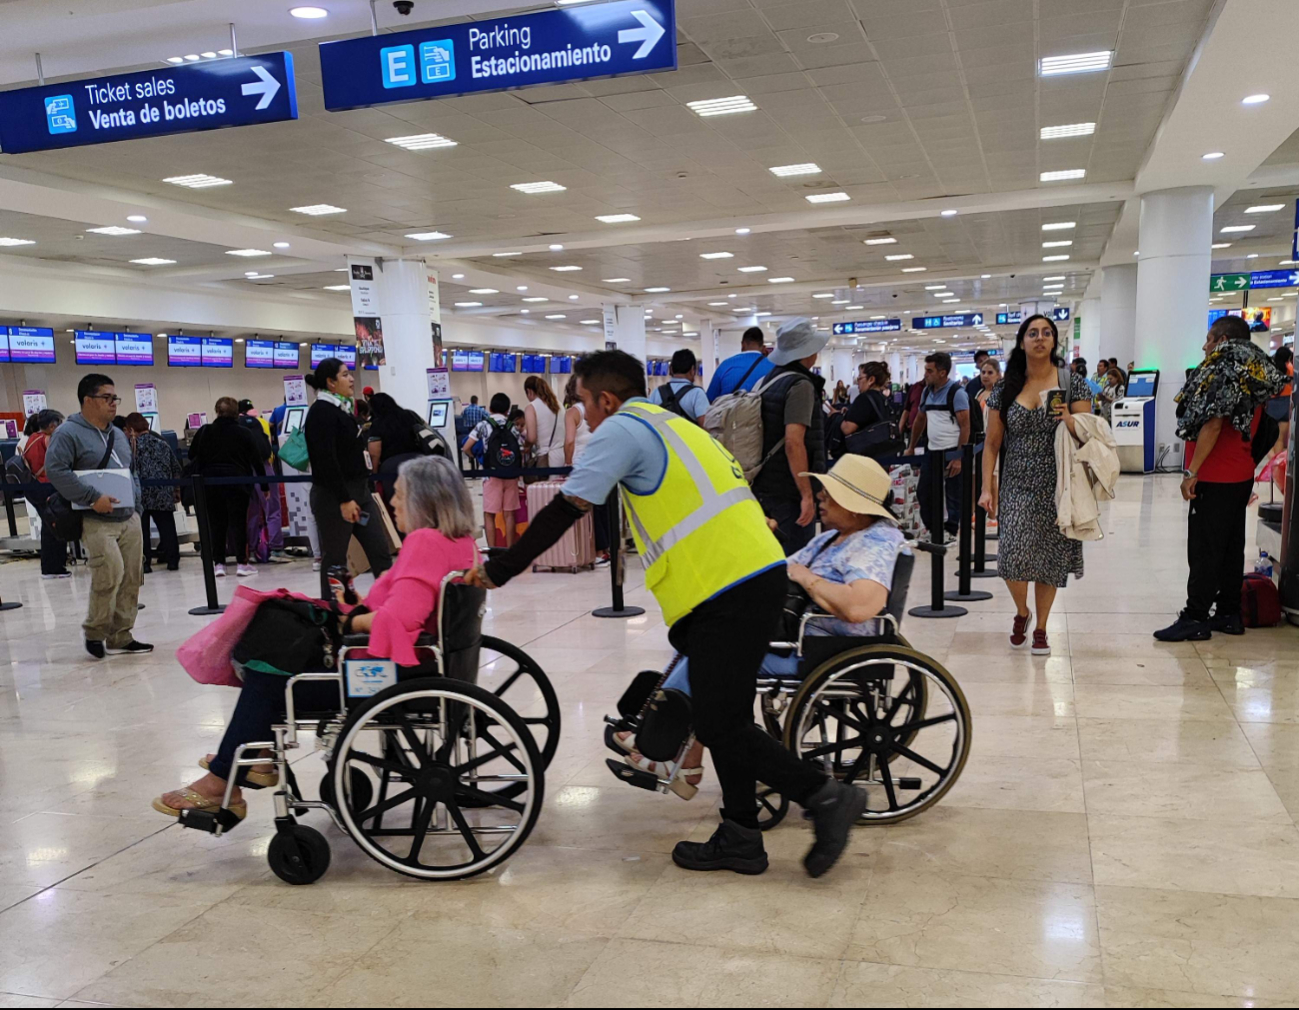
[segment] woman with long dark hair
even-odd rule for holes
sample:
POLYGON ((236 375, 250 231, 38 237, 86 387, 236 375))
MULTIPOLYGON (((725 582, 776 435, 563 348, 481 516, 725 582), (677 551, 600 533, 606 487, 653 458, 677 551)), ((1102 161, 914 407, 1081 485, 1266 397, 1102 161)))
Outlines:
POLYGON ((1066 539, 1057 526, 1055 437, 1058 424, 1064 423, 1073 435, 1075 414, 1091 412, 1091 395, 1085 379, 1064 367, 1056 324, 1043 315, 1032 315, 1021 324, 1003 379, 987 397, 988 413, 980 504, 999 524, 998 574, 1004 579, 1017 607, 1009 643, 1016 649, 1028 644, 1027 629, 1032 614, 1028 604, 1029 583, 1033 584, 1037 612, 1031 647, 1033 655, 1050 655, 1047 624, 1057 590, 1065 586, 1069 575, 1083 576, 1082 541, 1066 539), (1000 480, 993 480, 1000 455, 1000 480))

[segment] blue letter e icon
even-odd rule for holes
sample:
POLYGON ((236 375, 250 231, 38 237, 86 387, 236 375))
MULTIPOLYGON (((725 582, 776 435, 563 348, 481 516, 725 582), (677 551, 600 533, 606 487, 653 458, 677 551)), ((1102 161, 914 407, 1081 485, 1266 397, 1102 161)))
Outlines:
POLYGON ((388 89, 415 85, 417 81, 414 50, 413 45, 397 46, 380 49, 381 69, 384 88, 388 89))

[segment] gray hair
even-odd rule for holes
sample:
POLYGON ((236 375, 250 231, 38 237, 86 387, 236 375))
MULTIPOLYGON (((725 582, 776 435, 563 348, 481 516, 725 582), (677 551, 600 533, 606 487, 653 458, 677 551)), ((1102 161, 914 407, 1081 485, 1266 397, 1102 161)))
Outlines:
POLYGON ((474 529, 472 503, 466 484, 459 470, 447 458, 440 456, 423 456, 407 461, 400 466, 397 474, 403 483, 407 511, 413 528, 435 528, 452 540, 471 535, 474 529))

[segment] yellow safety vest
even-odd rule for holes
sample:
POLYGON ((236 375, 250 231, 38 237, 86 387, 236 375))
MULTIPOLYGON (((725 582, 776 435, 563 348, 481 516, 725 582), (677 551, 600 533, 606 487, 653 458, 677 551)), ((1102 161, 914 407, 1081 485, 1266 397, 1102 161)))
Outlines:
POLYGON ((635 541, 646 568, 646 584, 662 607, 665 623, 671 626, 702 603, 752 575, 785 561, 785 554, 770 529, 736 459, 700 426, 662 407, 640 402, 624 404, 620 412, 648 425, 663 442, 668 462, 657 489, 642 495, 621 487, 635 541))

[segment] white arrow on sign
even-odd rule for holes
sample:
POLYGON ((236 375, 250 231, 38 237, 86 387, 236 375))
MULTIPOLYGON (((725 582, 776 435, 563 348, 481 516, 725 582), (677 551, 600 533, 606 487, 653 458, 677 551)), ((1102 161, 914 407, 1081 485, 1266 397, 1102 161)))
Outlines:
POLYGON ((267 108, 281 87, 280 83, 264 68, 260 66, 253 66, 253 71, 261 80, 242 84, 242 94, 246 96, 253 95, 262 95, 255 109, 259 111, 267 108))
POLYGON ((973 325, 977 326, 982 325, 983 321, 983 316, 980 314, 975 314, 973 317, 973 325))
POLYGON ((647 12, 642 10, 631 11, 632 16, 638 20, 643 27, 639 28, 619 30, 618 41, 622 43, 641 42, 640 46, 632 59, 645 59, 665 33, 665 28, 647 12))

